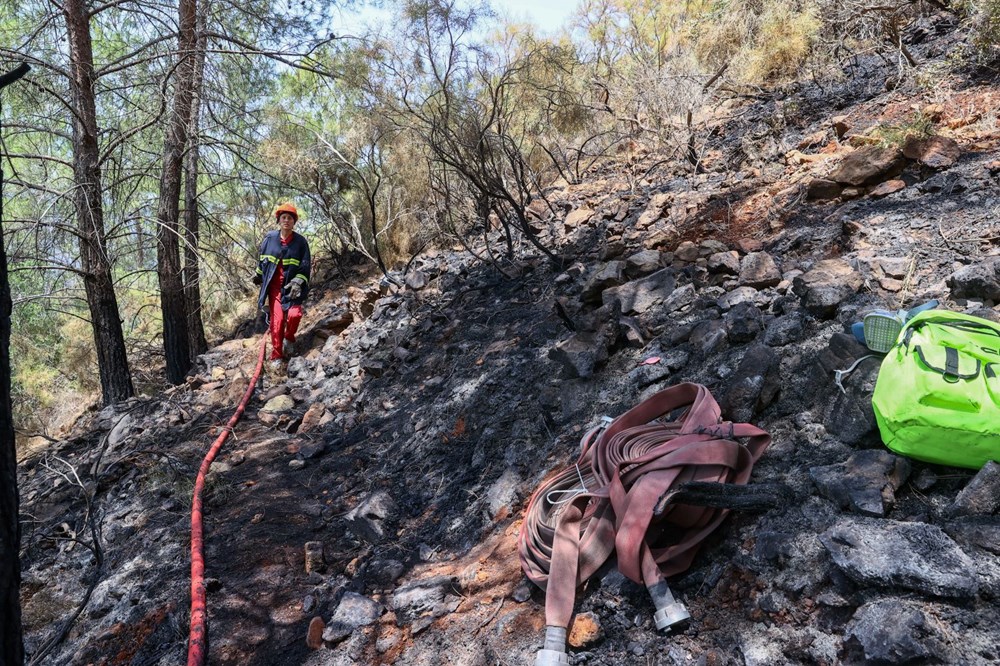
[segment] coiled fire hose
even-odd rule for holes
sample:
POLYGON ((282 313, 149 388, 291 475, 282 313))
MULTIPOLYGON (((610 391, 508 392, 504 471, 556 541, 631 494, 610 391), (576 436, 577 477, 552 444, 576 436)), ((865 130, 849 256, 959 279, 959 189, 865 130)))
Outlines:
POLYGON ((206 599, 204 579, 203 530, 202 494, 205 483, 205 478, 214 459, 243 413, 253 394, 261 373, 265 358, 267 339, 269 334, 265 333, 262 340, 257 364, 252 378, 236 410, 203 459, 195 483, 192 503, 191 526, 191 604, 188 658, 188 666, 202 666, 206 660, 207 635, 206 622, 206 599))
POLYGON ((720 408, 705 386, 686 382, 657 393, 619 417, 586 432, 581 441, 581 453, 575 465, 555 472, 539 486, 530 500, 519 535, 519 555, 525 575, 545 591, 546 634, 543 647, 536 656, 535 666, 567 665, 566 632, 573 612, 576 588, 594 574, 614 552, 620 573, 647 587, 656 608, 653 618, 659 631, 690 618, 684 605, 675 601, 665 579, 688 569, 702 541, 714 531, 729 512, 725 509, 676 504, 669 501, 670 492, 686 482, 747 483, 752 467, 772 440, 766 432, 752 425, 722 422, 720 408), (682 408, 685 412, 676 420, 659 420, 682 408), (653 511, 659 504, 663 508, 657 516, 653 511), (735 438, 748 438, 744 445, 735 438))

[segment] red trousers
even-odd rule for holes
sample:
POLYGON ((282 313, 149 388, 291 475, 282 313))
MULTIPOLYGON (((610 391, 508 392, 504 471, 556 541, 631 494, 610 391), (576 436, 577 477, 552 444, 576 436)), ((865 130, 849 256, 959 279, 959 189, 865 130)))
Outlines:
POLYGON ((272 347, 270 359, 274 360, 283 358, 282 348, 284 339, 290 342, 295 342, 295 334, 298 328, 302 315, 302 305, 291 305, 287 312, 283 310, 280 297, 276 294, 268 294, 270 318, 270 328, 272 347))

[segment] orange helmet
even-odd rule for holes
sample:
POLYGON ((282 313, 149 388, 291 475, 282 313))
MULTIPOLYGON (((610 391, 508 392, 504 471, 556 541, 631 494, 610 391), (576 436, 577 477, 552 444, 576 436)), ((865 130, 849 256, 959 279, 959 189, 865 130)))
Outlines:
POLYGON ((275 217, 278 218, 280 217, 282 213, 289 213, 294 217, 297 222, 298 218, 298 213, 297 209, 291 202, 286 202, 281 204, 276 208, 275 213, 275 217))

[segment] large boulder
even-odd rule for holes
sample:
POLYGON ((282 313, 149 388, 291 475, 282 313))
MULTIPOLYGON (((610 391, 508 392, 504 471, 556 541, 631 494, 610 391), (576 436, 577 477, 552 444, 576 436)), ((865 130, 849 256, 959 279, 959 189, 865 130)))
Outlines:
POLYGON ((871 185, 893 178, 901 173, 905 167, 907 162, 901 150, 897 147, 892 146, 888 147, 867 146, 850 153, 828 177, 828 179, 844 185, 858 186, 871 185))

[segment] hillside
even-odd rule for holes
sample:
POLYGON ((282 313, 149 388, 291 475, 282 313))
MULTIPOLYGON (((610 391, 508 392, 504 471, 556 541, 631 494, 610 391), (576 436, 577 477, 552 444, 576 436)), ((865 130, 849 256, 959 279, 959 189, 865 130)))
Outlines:
MULTIPOLYGON (((892 63, 860 58, 865 75, 825 89, 809 84, 735 100, 705 119, 712 139, 698 171, 637 144, 592 169, 580 183, 552 186, 531 220, 543 243, 557 251, 559 266, 522 241, 512 259, 480 260, 458 247, 425 251, 395 286, 366 268, 343 275, 321 264, 301 335, 303 351, 282 374, 267 376, 210 476, 206 518, 211 664, 531 664, 544 632, 544 595, 523 577, 516 552, 521 515, 534 488, 553 469, 573 463, 584 431, 667 386, 693 381, 711 388, 729 420, 755 423, 774 439, 754 469, 751 484, 782 484, 790 496, 762 510, 734 512, 671 586, 693 615, 686 628, 665 636, 655 632, 648 592, 608 566, 577 595, 578 624, 570 664, 997 663, 1000 628, 996 501, 976 502, 973 472, 904 460, 882 446, 869 403, 879 363, 864 360, 838 389, 833 376, 868 353, 847 331, 869 309, 909 307, 935 297, 950 309, 1000 320, 1000 274, 996 268, 1000 133, 995 110, 1000 91, 994 71, 969 69, 929 87, 920 81, 962 39, 944 13, 917 25, 906 40, 923 65, 901 82, 892 63), (325 625, 319 647, 306 646, 314 617, 325 625)), ((245 333, 203 354, 188 384, 85 416, 70 436, 21 461, 26 652, 36 654, 87 599, 68 632, 40 664, 177 664, 186 654, 190 486, 207 446, 232 412, 252 373, 259 338, 248 321, 245 333)), ((976 482, 996 489, 996 470, 988 466, 976 482)), ((501 230, 485 230, 500 248, 501 230)))

